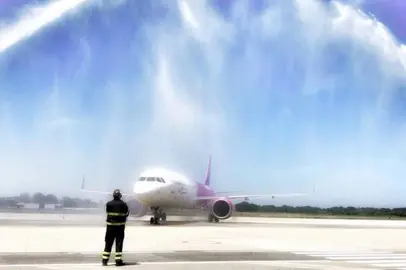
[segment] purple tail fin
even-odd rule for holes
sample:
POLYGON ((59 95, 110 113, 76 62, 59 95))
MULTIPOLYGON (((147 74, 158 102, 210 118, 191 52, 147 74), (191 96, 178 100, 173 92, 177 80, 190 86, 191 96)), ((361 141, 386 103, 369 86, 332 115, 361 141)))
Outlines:
POLYGON ((204 184, 208 186, 210 186, 211 170, 211 156, 209 156, 208 164, 207 169, 206 178, 204 184))

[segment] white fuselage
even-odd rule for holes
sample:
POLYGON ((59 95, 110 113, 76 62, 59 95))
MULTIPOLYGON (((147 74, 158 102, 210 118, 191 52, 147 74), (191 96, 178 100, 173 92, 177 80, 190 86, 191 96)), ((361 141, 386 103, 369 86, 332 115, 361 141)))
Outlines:
POLYGON ((177 208, 194 208, 196 205, 197 183, 189 180, 182 175, 161 169, 157 170, 152 170, 144 172, 136 182, 134 185, 133 190, 137 200, 150 207, 177 208))

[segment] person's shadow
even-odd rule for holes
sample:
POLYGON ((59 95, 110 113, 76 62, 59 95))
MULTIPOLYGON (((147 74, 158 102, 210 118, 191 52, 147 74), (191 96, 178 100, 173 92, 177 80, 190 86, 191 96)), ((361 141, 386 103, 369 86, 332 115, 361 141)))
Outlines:
MULTIPOLYGON (((137 265, 141 265, 141 263, 139 262, 125 262, 125 265, 121 266, 118 267, 134 266, 137 265)), ((115 262, 112 262, 108 264, 108 266, 112 266, 117 267, 115 264, 115 262)))
POLYGON ((140 265, 142 263, 136 262, 127 262, 125 263, 127 267, 128 266, 140 265))

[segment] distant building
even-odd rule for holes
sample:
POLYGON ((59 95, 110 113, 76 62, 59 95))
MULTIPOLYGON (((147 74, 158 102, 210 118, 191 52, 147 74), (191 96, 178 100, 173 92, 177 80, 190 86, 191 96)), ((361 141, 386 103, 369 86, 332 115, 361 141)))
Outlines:
POLYGON ((18 208, 29 209, 59 209, 63 208, 61 204, 47 204, 29 203, 20 203, 18 207, 18 208))
POLYGON ((59 209, 63 208, 63 205, 61 204, 47 204, 43 205, 46 206, 43 208, 48 209, 59 209))
POLYGON ((17 208, 23 208, 24 207, 24 203, 20 202, 17 202, 16 205, 17 208))
POLYGON ((28 209, 38 209, 40 208, 40 204, 34 203, 22 203, 22 207, 19 208, 28 209))
POLYGON ((4 208, 15 207, 16 207, 17 202, 12 198, 0 198, 0 207, 4 208))

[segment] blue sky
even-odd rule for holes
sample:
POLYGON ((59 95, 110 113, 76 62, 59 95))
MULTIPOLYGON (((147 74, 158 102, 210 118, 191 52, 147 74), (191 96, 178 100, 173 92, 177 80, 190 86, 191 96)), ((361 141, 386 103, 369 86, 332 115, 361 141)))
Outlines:
POLYGON ((355 2, 315 1, 214 1, 86 1, 55 19, 51 17, 63 8, 64 1, 56 1, 51 12, 47 1, 0 1, 0 173, 2 194, 41 190, 63 194, 77 194, 82 175, 86 173, 89 187, 107 190, 118 187, 126 190, 144 167, 161 165, 180 170, 199 181, 203 180, 208 155, 213 154, 213 185, 218 191, 232 190, 246 193, 295 192, 311 190, 313 183, 317 182, 318 192, 313 197, 274 201, 278 204, 308 204, 324 206, 342 204, 392 206, 405 204, 404 162, 406 157, 405 115, 406 111, 406 48, 402 45, 406 40, 405 21, 398 12, 406 8, 400 0, 355 2), (54 21, 40 27, 41 17, 54 21), (21 33, 30 28, 33 34, 24 38, 21 33))

